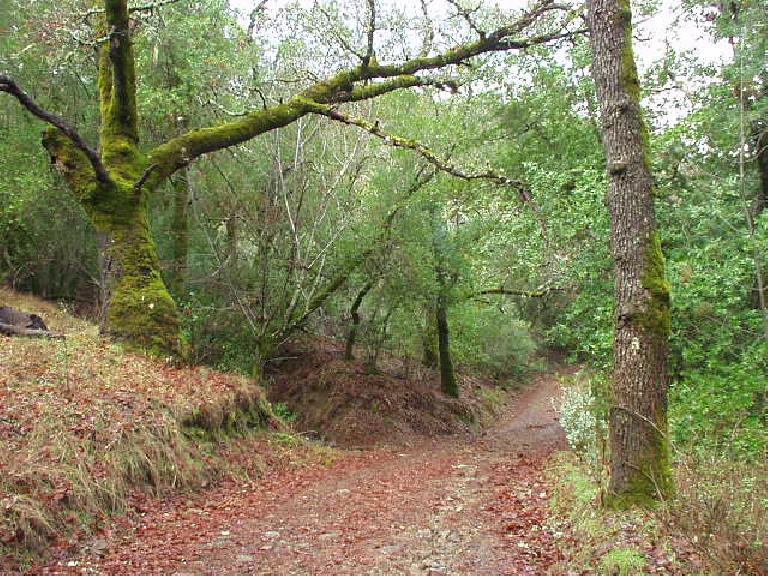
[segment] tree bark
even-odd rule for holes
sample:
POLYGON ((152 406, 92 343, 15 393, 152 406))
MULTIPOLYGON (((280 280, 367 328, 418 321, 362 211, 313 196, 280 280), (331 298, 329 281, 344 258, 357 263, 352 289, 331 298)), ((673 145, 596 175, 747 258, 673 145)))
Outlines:
POLYGON ((614 347, 614 369, 609 416, 609 483, 606 504, 615 507, 647 505, 670 494, 672 488, 667 435, 667 362, 670 319, 669 285, 665 276, 665 263, 655 222, 647 129, 644 123, 640 106, 640 88, 632 50, 631 8, 629 0, 588 0, 588 14, 594 58, 592 68, 601 110, 601 127, 609 180, 608 202, 611 220, 611 246, 614 263, 616 308, 616 329, 614 347))
MULTIPOLYGON (((760 180, 759 187, 751 208, 751 215, 749 219, 749 224, 753 235, 757 223, 768 203, 768 119, 762 119, 756 128, 756 158, 760 180)), ((763 315, 764 324, 763 336, 768 341, 768 288, 765 284, 764 269, 764 257, 756 247, 754 251, 756 272, 754 306, 759 309, 763 315)))
POLYGON ((453 365, 450 344, 450 337, 449 326, 447 318, 447 298, 445 292, 441 291, 437 298, 436 315, 438 338, 439 364, 440 370, 441 390, 447 395, 455 398, 459 398, 459 390, 453 365))
POLYGON ((459 397, 459 390, 452 361, 449 324, 447 317, 449 287, 446 267, 447 233, 445 223, 441 218, 436 205, 431 205, 430 210, 431 217, 433 224, 433 247, 435 262, 435 268, 437 284, 437 296, 435 305, 437 331, 438 357, 440 373, 441 389, 446 395, 457 398, 459 397))
POLYGON ((344 357, 344 361, 350 361, 354 359, 354 348, 361 319, 359 313, 359 309, 365 297, 374 285, 374 281, 368 281, 363 287, 357 295, 350 309, 351 322, 347 336, 344 357))

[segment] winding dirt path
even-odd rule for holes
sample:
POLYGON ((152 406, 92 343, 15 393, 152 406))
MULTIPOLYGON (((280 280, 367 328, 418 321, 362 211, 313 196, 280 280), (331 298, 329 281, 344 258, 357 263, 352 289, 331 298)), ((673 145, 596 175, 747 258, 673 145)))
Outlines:
POLYGON ((549 488, 542 474, 547 457, 565 442, 550 401, 558 393, 557 374, 541 376, 511 404, 497 427, 478 439, 440 439, 400 451, 377 449, 351 454, 331 466, 289 470, 246 485, 223 486, 195 496, 171 499, 144 515, 142 527, 127 535, 105 537, 78 559, 34 570, 34 574, 163 575, 185 576, 220 575, 463 575, 544 574, 560 559, 555 532, 547 525, 549 488))

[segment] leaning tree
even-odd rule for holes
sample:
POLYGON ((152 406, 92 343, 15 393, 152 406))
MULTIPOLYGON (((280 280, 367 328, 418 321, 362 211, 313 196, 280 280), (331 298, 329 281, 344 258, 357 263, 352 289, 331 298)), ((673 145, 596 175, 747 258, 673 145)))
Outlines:
MULTIPOLYGON (((106 283, 104 302, 106 332, 117 338, 156 353, 177 352, 180 347, 178 310, 161 275, 157 254, 148 223, 148 199, 169 177, 203 155, 231 147, 287 125, 310 113, 360 127, 396 146, 407 147, 442 169, 459 177, 468 176, 415 141, 388 135, 378 126, 346 115, 342 105, 375 98, 397 90, 419 87, 457 87, 452 77, 458 65, 466 65, 474 58, 486 53, 521 50, 571 35, 576 13, 551 0, 545 0, 493 31, 482 31, 466 12, 460 12, 470 23, 476 38, 442 51, 434 50, 427 41, 419 55, 398 61, 379 63, 376 56, 377 13, 375 0, 367 0, 367 25, 360 50, 350 49, 359 59, 358 63, 313 83, 275 105, 260 107, 229 121, 199 129, 190 130, 147 151, 140 142, 136 87, 137 81, 131 22, 133 9, 126 0, 103 0, 103 7, 92 11, 99 19, 98 95, 100 108, 99 145, 87 142, 65 119, 39 105, 8 72, 0 73, 0 90, 11 95, 31 113, 50 125, 44 134, 43 145, 90 218, 98 234, 106 283)), ((512 186, 512 181, 489 172, 482 175, 512 186)))

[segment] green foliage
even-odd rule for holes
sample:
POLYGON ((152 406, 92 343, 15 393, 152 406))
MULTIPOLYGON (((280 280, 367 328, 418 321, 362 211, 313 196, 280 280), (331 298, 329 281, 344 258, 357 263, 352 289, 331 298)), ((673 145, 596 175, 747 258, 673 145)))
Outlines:
POLYGON ((291 423, 296 422, 297 416, 288 406, 285 402, 276 402, 271 404, 272 412, 277 418, 284 422, 291 423))
POLYGON ((613 549, 601 558, 598 568, 598 574, 609 576, 635 576, 646 574, 646 564, 647 560, 644 554, 634 548, 626 547, 618 547, 613 549))
POLYGON ((453 308, 451 316, 454 354, 458 365, 489 374, 500 380, 519 379, 527 373, 537 349, 537 345, 531 336, 526 322, 515 317, 514 310, 500 311, 497 307, 484 306, 473 303, 465 303, 453 308))

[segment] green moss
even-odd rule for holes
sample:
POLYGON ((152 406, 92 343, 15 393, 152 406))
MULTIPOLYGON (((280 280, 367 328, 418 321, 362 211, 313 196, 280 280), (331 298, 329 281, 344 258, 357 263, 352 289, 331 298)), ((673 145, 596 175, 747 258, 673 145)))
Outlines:
POLYGON ((107 139, 102 139, 102 160, 109 170, 112 178, 124 184, 129 184, 132 190, 133 184, 139 180, 143 173, 146 162, 138 147, 134 142, 127 138, 118 136, 107 139))
POLYGON ((78 200, 84 203, 90 202, 99 195, 101 185, 98 181, 89 160, 83 151, 75 147, 68 138, 57 129, 52 127, 43 132, 42 142, 57 167, 67 181, 78 200))
POLYGON ((649 298, 646 310, 639 315, 639 322, 647 332, 657 337, 666 340, 671 330, 670 299, 670 285, 666 278, 665 263, 660 240, 657 233, 653 232, 650 236, 645 249, 645 269, 641 285, 649 292, 649 298))
POLYGON ((147 184, 151 188, 180 168, 188 164, 191 160, 204 154, 247 141, 258 135, 289 124, 310 111, 304 99, 294 98, 288 102, 266 110, 255 111, 241 118, 212 127, 194 130, 155 148, 149 155, 148 165, 155 167, 147 184))
POLYGON ((105 0, 105 30, 110 39, 101 48, 99 64, 99 82, 102 125, 102 144, 113 138, 126 138, 134 144, 138 143, 138 119, 136 101, 136 77, 131 35, 129 29, 129 16, 126 2, 122 0, 105 0))
POLYGON ((625 491, 619 494, 607 493, 604 497, 604 504, 607 508, 617 510, 628 510, 634 508, 653 509, 658 505, 660 500, 666 500, 674 494, 674 488, 668 438, 665 424, 666 416, 665 410, 657 416, 658 428, 653 436, 653 440, 646 447, 645 454, 637 464, 634 474, 625 491))
POLYGON ((600 562, 597 568, 597 573, 604 576, 635 576, 649 573, 645 570, 647 561, 645 556, 635 548, 625 547, 619 547, 613 549, 601 558, 600 562))
MULTIPOLYGON (((109 330, 112 335, 134 346, 156 354, 176 353, 180 350, 178 310, 161 277, 155 246, 151 238, 145 216, 143 210, 133 213, 134 220, 129 226, 121 221, 119 225, 106 226, 112 241, 107 251, 116 266, 121 266, 122 274, 114 287, 109 313, 109 330)), ((100 223, 103 227, 108 218, 104 218, 100 223)))

